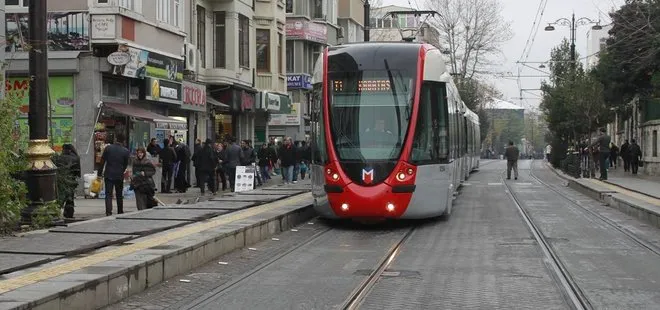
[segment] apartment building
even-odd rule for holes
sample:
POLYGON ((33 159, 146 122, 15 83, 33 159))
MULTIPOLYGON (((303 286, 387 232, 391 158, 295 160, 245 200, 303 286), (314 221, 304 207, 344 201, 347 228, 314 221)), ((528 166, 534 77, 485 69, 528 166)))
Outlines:
POLYGON ((372 7, 370 15, 370 41, 401 41, 405 38, 411 38, 416 42, 423 42, 431 44, 435 46, 439 46, 438 33, 436 29, 423 22, 425 17, 410 15, 400 15, 394 16, 387 14, 394 11, 415 11, 412 8, 392 5, 380 7, 372 7))
POLYGON ((360 42, 364 41, 364 5, 363 1, 349 0, 338 0, 338 14, 337 21, 340 28, 340 32, 338 35, 338 43, 343 43, 360 42))
MULTIPOLYGON (((52 0, 48 2, 47 30, 49 39, 48 55, 49 59, 50 134, 55 150, 59 151, 64 143, 72 143, 79 150, 83 173, 90 173, 97 169, 103 147, 119 134, 126 136, 129 149, 134 153, 138 147, 147 146, 152 136, 161 141, 171 135, 189 144, 195 135, 194 116, 200 109, 184 102, 184 85, 183 76, 186 65, 184 56, 185 18, 184 0, 52 0)), ((20 102, 22 115, 17 123, 26 146, 28 134, 27 119, 29 87, 28 68, 28 0, 6 0, 6 52, 9 63, 5 91, 8 99, 20 102)))
POLYGON ((315 63, 325 47, 329 45, 337 45, 340 33, 338 22, 338 0, 286 0, 286 58, 287 90, 292 103, 289 111, 282 110, 278 113, 273 114, 269 122, 270 130, 269 136, 279 139, 285 136, 290 136, 297 140, 307 140, 309 133, 309 95, 311 88, 311 75, 315 63))

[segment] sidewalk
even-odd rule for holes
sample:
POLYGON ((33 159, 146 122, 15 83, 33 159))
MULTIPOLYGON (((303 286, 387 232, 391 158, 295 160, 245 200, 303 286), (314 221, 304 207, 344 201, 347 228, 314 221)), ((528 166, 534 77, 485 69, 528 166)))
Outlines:
POLYGON ((552 167, 546 163, 545 165, 560 177, 568 181, 568 186, 608 205, 626 214, 640 219, 660 229, 660 181, 650 177, 634 176, 630 173, 624 173, 622 166, 616 169, 612 168, 608 171, 608 181, 602 181, 592 178, 581 178, 577 179, 565 174, 560 170, 552 167))
POLYGON ((625 189, 656 198, 656 199, 660 199, 660 177, 654 177, 642 175, 634 175, 630 172, 624 172, 623 167, 619 166, 617 169, 611 168, 608 171, 608 180, 604 182, 607 183, 625 188, 625 189))

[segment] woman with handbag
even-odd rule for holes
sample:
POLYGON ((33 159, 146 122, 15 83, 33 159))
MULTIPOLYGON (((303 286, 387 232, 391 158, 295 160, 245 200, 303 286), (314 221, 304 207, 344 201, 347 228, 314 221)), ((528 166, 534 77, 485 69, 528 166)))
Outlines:
POLYGON ((152 177, 156 172, 156 168, 150 160, 146 158, 146 152, 145 148, 141 147, 136 150, 136 157, 132 165, 133 171, 133 176, 131 180, 131 186, 135 193, 137 209, 142 210, 149 208, 153 206, 153 197, 155 193, 155 184, 152 177))

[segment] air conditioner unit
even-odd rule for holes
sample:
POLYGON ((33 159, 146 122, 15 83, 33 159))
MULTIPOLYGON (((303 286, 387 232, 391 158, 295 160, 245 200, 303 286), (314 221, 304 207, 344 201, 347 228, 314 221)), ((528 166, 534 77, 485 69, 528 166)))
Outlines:
POLYGON ((185 70, 192 71, 196 71, 197 69, 197 64, 199 56, 198 54, 199 54, 195 45, 190 44, 186 44, 185 47, 185 70))
POLYGON ((338 30, 337 31, 337 37, 338 39, 343 38, 344 38, 344 34, 345 30, 343 26, 340 26, 338 30))

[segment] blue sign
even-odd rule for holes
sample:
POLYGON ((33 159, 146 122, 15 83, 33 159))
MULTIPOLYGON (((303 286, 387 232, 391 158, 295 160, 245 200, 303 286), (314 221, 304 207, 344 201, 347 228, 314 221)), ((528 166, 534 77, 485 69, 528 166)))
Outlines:
POLYGON ((287 77, 287 88, 290 89, 310 89, 312 88, 311 81, 311 76, 307 74, 289 74, 287 77))

